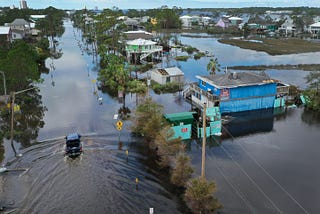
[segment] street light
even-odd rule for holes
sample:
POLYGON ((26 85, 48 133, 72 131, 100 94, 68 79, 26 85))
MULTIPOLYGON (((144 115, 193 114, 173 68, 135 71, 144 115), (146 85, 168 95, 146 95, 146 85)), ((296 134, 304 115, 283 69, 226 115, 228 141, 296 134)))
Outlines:
POLYGON ((13 139, 14 125, 14 111, 15 99, 15 95, 31 90, 36 88, 37 87, 33 87, 31 88, 15 92, 11 92, 11 126, 10 135, 11 147, 12 147, 15 154, 15 155, 17 154, 13 143, 13 139))

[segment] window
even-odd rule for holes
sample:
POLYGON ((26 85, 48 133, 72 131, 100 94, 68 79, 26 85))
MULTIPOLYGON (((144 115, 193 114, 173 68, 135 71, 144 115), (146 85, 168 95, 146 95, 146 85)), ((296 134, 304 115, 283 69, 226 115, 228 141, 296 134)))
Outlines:
POLYGON ((202 80, 201 84, 204 86, 206 86, 206 82, 205 82, 202 80))

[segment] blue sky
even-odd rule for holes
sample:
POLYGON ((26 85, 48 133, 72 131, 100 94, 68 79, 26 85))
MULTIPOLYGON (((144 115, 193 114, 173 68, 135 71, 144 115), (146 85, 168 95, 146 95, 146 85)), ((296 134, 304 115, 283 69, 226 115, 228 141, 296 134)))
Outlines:
MULTIPOLYGON (((158 8, 164 5, 171 7, 175 6, 185 8, 224 8, 247 7, 285 7, 289 6, 292 7, 301 6, 320 7, 320 0, 26 0, 29 8, 39 9, 46 8, 50 6, 55 7, 59 9, 81 9, 86 6, 88 9, 92 9, 96 7, 99 9, 107 8, 111 8, 115 6, 121 9, 143 9, 158 8)), ((0 5, 1 7, 14 5, 19 8, 19 0, 0 0, 0 5)))

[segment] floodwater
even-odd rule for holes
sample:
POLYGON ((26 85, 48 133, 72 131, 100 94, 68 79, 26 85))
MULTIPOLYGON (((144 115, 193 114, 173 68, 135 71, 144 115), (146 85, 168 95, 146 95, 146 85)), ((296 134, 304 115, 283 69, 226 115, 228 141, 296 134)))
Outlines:
MULTIPOLYGON (((113 117, 121 106, 117 99, 99 91, 94 95, 97 65, 93 56, 85 53, 80 32, 72 28, 71 23, 66 21, 66 31, 59 42, 63 52, 61 59, 47 59, 47 66, 53 65, 49 74, 43 74, 44 82, 39 86, 43 104, 47 109, 44 113, 44 126, 40 127, 35 140, 40 142, 32 145, 16 144, 16 148, 23 156, 14 158, 9 142, 5 141, 5 158, 3 162, 7 168, 24 168, 28 171, 10 172, 0 175, 0 205, 4 205, 11 209, 17 209, 17 213, 149 213, 149 208, 154 208, 154 213, 185 213, 184 204, 179 200, 163 177, 167 176, 156 167, 149 153, 140 141, 130 136, 130 123, 126 120, 120 134, 115 128, 116 121, 113 117), (83 135, 84 154, 80 158, 72 159, 63 156, 64 135, 76 131, 83 135), (101 106, 98 100, 100 97, 104 100, 101 106), (138 187, 135 181, 137 177, 139 180, 138 187), (128 148, 129 153, 128 158, 125 152, 128 148)), ((319 129, 320 125, 319 117, 301 108, 293 108, 282 111, 263 111, 234 115, 234 120, 223 127, 223 136, 207 140, 206 176, 208 180, 215 180, 217 184, 216 196, 223 205, 222 213, 318 213, 320 206, 318 202, 320 195, 320 189, 317 185, 320 175, 317 165, 320 161, 319 129)), ((182 43, 188 43, 203 51, 212 49, 222 66, 243 65, 311 63, 312 59, 319 58, 320 53, 280 56, 270 56, 264 53, 246 50, 218 43, 215 38, 193 38, 181 36, 182 43)), ((187 82, 195 81, 195 75, 207 75, 206 66, 210 58, 203 58, 197 61, 190 59, 186 62, 178 62, 168 61, 161 64, 178 65, 185 74, 187 82)), ((163 105, 166 113, 171 113, 190 110, 190 105, 184 101, 180 93, 159 95, 151 93, 152 98, 163 105)), ((267 70, 270 76, 302 88, 306 87, 304 78, 309 72, 301 71, 289 71, 267 70)), ((195 176, 200 175, 201 163, 201 140, 186 142, 195 170, 195 176)), ((135 96, 127 95, 126 105, 132 110, 136 104, 135 96)))

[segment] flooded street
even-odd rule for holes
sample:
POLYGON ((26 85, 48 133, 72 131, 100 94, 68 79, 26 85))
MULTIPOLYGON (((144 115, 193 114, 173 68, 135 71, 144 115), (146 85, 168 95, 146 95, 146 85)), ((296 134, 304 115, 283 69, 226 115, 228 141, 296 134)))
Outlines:
MULTIPOLYGON (((152 158, 140 140, 132 137, 129 130, 130 122, 124 121, 123 129, 120 134, 115 128, 116 121, 113 117, 122 105, 108 94, 98 91, 97 95, 93 93, 96 86, 94 81, 97 77, 97 65, 93 56, 82 51, 81 33, 72 27, 71 22, 65 22, 66 31, 59 42, 63 53, 61 59, 47 59, 47 67, 54 66, 49 74, 43 74, 44 82, 39 85, 42 102, 47 109, 44 113, 44 126, 40 128, 37 138, 39 142, 26 147, 16 144, 17 149, 23 156, 14 158, 9 141, 4 142, 6 151, 3 163, 10 169, 27 169, 27 171, 10 172, 0 175, 0 204, 20 213, 149 213, 149 208, 154 208, 154 213, 186 213, 183 203, 179 200, 170 186, 163 178, 164 174, 156 168, 152 158), (79 132, 82 136, 84 153, 80 158, 72 159, 64 157, 64 136, 72 132, 79 132), (99 96, 104 100, 101 106, 98 100, 99 96), (135 178, 140 179, 137 187, 135 178), (128 158, 125 152, 128 148, 129 153, 128 158)), ((238 114, 232 122, 223 127, 223 136, 207 140, 207 151, 206 174, 208 180, 215 180, 217 185, 217 197, 223 205, 222 213, 291 213, 318 213, 320 209, 320 189, 317 185, 320 178, 320 173, 318 169, 320 146, 320 118, 302 108, 296 108, 278 112, 274 111, 262 111, 244 115, 238 114)), ((320 57, 320 53, 279 56, 270 56, 266 54, 221 44, 211 38, 197 38, 181 37, 182 43, 197 44, 199 49, 205 51, 210 47, 223 66, 272 64, 309 63, 320 57)), ((190 110, 190 106, 179 93, 158 95, 151 93, 153 99, 163 105, 166 113, 171 113, 190 110)), ((178 65, 185 74, 186 82, 196 81, 194 75, 207 75, 206 66, 208 58, 197 60, 190 59, 186 62, 167 62, 172 65, 178 65)), ((307 87, 303 78, 309 73, 304 71, 289 71, 267 70, 270 76, 303 88, 307 87)), ((185 142, 195 170, 194 176, 200 175, 201 165, 201 140, 185 142)), ((135 96, 127 95, 126 106, 132 110, 136 104, 135 96)))

